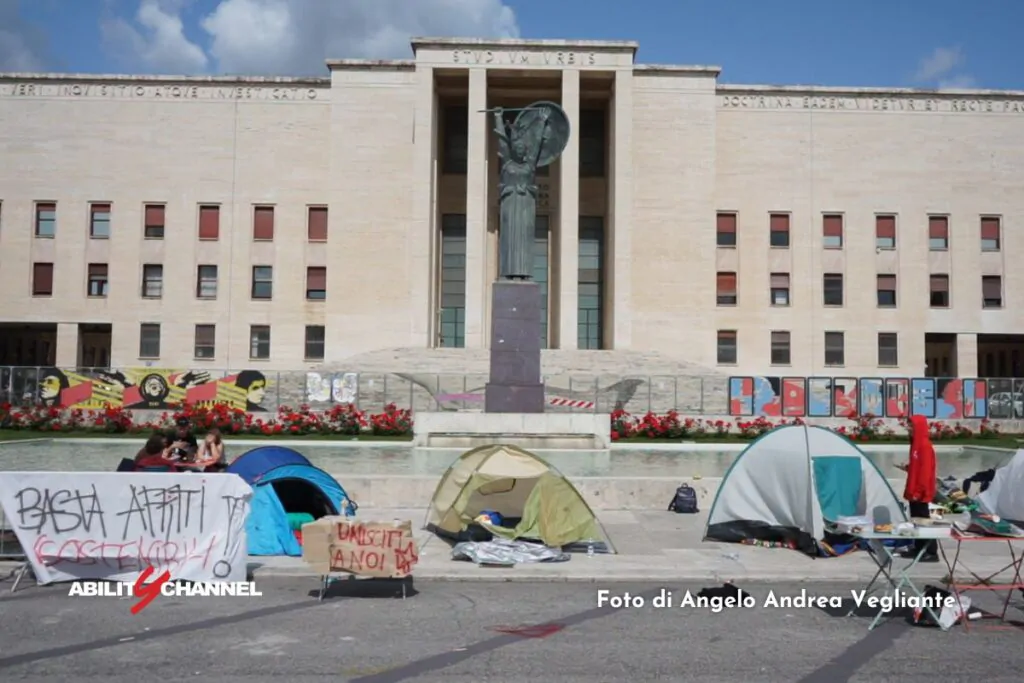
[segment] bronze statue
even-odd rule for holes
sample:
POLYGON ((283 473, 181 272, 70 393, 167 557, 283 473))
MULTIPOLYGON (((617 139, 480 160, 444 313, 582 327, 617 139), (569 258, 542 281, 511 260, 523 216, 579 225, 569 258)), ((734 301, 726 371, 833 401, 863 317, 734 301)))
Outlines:
POLYGON ((535 228, 538 190, 535 177, 537 169, 553 163, 563 151, 568 140, 570 129, 568 118, 560 106, 551 102, 538 102, 518 110, 494 109, 495 129, 498 139, 501 165, 499 176, 500 255, 499 278, 507 280, 531 280, 533 271, 535 228), (520 111, 511 125, 505 118, 505 111, 520 111))

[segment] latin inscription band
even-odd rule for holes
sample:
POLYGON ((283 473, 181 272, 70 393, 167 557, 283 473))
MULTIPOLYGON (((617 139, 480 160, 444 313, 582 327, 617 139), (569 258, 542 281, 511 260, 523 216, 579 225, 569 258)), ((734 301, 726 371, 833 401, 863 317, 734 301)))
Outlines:
POLYGON ((588 66, 597 65, 596 53, 592 52, 559 51, 553 52, 517 51, 475 50, 463 49, 452 51, 452 62, 459 64, 487 65, 485 64, 502 65, 588 66))
POLYGON ((296 87, 237 86, 231 87, 180 85, 163 85, 82 83, 36 83, 27 82, 0 85, 0 96, 25 97, 55 97, 117 99, 198 100, 244 100, 311 101, 318 99, 320 94, 316 88, 296 87))
POLYGON ((1011 114, 1024 113, 1024 100, 1016 100, 993 98, 927 97, 895 95, 891 97, 867 96, 799 96, 744 94, 728 94, 718 96, 719 108, 749 110, 809 110, 899 112, 976 113, 1011 114))

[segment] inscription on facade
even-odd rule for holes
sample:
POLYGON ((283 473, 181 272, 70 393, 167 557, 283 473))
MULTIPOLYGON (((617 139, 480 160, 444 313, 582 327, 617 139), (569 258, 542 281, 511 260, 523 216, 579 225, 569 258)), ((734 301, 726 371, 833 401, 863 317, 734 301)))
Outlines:
POLYGON ((316 100, 319 94, 317 89, 304 87, 226 86, 160 85, 124 84, 35 83, 27 82, 0 85, 0 95, 16 97, 49 97, 174 100, 254 100, 309 101, 316 100))
POLYGON ((452 59, 454 63, 478 65, 486 64, 491 65, 529 65, 562 66, 592 66, 597 64, 597 54, 593 52, 563 51, 544 52, 517 50, 476 50, 462 49, 452 51, 452 59))
POLYGON ((914 96, 902 96, 882 97, 866 95, 862 96, 799 96, 744 94, 719 95, 719 107, 727 109, 762 110, 812 110, 912 112, 974 113, 1013 114, 1024 113, 1024 100, 1017 100, 993 98, 975 99, 914 96))

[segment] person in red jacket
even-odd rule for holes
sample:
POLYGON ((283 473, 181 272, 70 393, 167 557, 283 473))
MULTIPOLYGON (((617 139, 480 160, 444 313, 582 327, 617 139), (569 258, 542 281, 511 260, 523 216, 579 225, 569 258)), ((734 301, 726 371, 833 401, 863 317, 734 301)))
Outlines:
MULTIPOLYGON (((935 498, 937 483, 937 468, 935 451, 930 439, 927 419, 921 415, 912 415, 908 427, 911 439, 909 459, 908 463, 897 466, 908 474, 904 493, 904 497, 909 503, 909 517, 930 519, 929 503, 935 498)), ((924 549, 920 562, 938 562, 938 548, 936 540, 917 540, 910 556, 915 557, 924 549)))

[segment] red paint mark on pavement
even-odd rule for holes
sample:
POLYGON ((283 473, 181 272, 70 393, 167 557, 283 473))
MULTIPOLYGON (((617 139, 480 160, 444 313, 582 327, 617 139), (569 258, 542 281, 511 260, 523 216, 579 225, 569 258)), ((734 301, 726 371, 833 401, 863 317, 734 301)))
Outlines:
POLYGON ((559 632, 565 628, 565 625, 559 624, 540 624, 538 625, 508 626, 498 626, 493 628, 494 631, 505 634, 518 636, 526 638, 545 638, 559 632))

